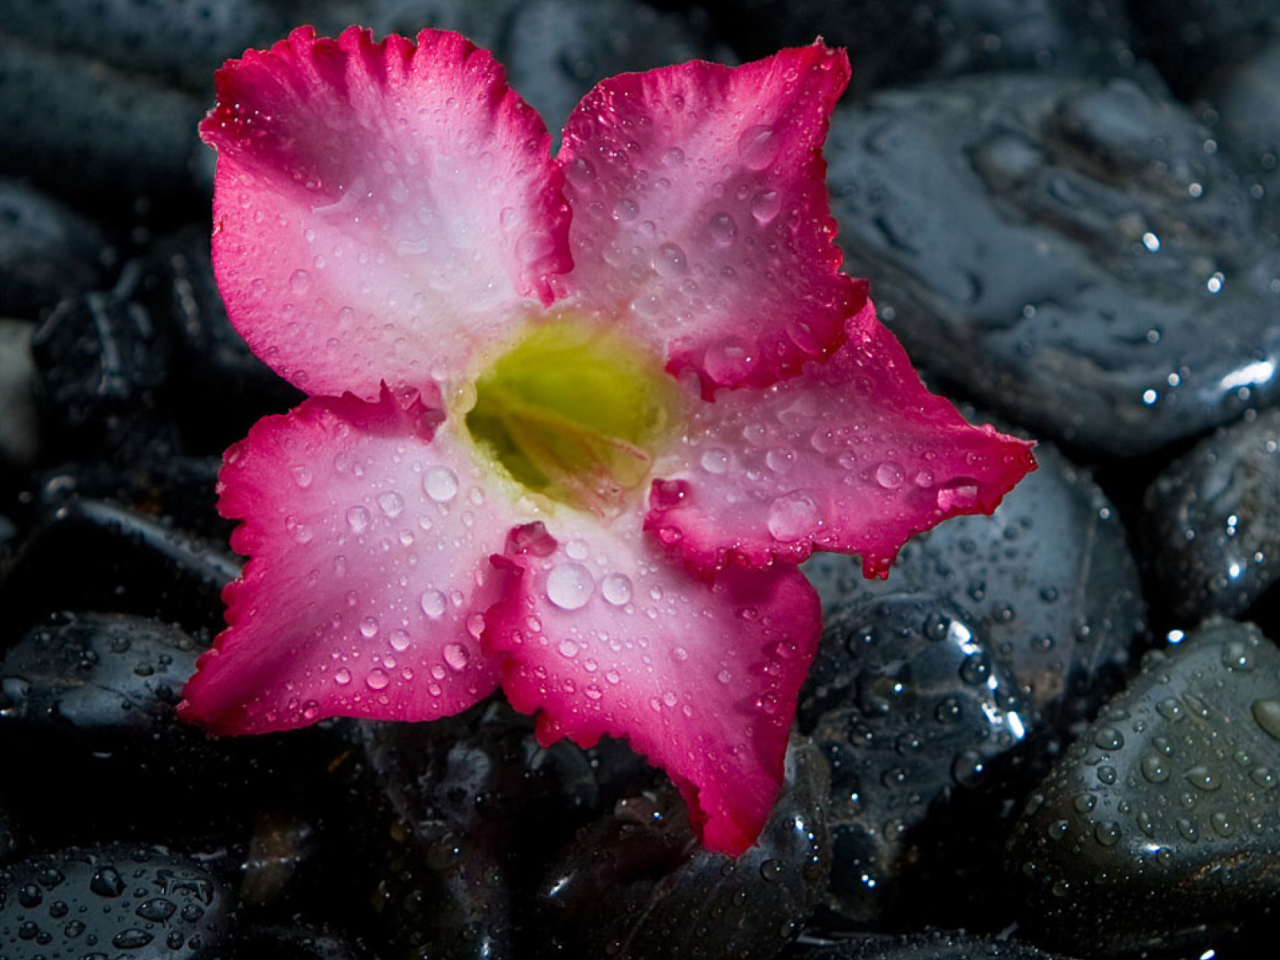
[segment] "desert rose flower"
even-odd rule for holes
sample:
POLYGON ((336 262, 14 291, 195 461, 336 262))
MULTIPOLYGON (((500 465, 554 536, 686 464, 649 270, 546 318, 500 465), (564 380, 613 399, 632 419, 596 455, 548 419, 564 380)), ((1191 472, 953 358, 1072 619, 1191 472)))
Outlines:
POLYGON ((795 566, 815 549, 860 554, 867 574, 884 574, 904 539, 954 514, 989 511, 1033 465, 1029 444, 966 424, 951 405, 924 390, 901 347, 876 319, 864 282, 841 274, 820 154, 831 112, 850 75, 846 56, 819 43, 735 68, 697 62, 604 80, 574 110, 554 159, 544 123, 508 86, 494 58, 454 33, 426 30, 414 42, 351 28, 334 41, 303 27, 268 51, 250 51, 217 73, 217 103, 200 132, 217 151, 213 265, 231 319, 256 353, 310 397, 290 414, 265 418, 225 456, 218 509, 241 522, 231 542, 249 561, 225 594, 228 625, 185 689, 181 714, 219 734, 284 730, 336 715, 420 721, 457 713, 502 687, 515 708, 535 714, 541 741, 622 736, 672 777, 708 847, 736 855, 754 843, 778 790, 794 707, 821 629, 817 595, 795 566))

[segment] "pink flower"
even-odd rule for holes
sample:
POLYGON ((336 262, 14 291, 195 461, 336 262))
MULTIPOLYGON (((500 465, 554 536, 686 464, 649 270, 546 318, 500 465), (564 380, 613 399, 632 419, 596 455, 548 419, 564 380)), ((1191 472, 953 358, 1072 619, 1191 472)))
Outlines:
POLYGON ((794 705, 821 630, 817 596, 795 565, 816 549, 861 554, 866 573, 883 575, 904 539, 954 514, 987 511, 1033 466, 1029 444, 967 425, 950 405, 924 391, 896 340, 877 322, 863 282, 842 275, 820 157, 831 111, 850 76, 846 55, 817 44, 735 68, 698 62, 609 79, 592 90, 569 119, 557 157, 539 117, 508 88, 494 59, 456 34, 424 30, 415 43, 351 28, 335 42, 303 27, 267 52, 250 51, 217 73, 217 103, 201 132, 218 153, 212 254, 230 318, 261 358, 311 397, 288 415, 265 418, 225 456, 218 509, 241 522, 231 542, 249 561, 225 594, 228 625, 186 688, 181 713, 218 733, 278 731, 337 715, 421 721, 460 712, 501 686, 517 709, 536 714, 542 741, 622 736, 671 775, 708 847, 736 855, 754 843, 777 792, 794 705))

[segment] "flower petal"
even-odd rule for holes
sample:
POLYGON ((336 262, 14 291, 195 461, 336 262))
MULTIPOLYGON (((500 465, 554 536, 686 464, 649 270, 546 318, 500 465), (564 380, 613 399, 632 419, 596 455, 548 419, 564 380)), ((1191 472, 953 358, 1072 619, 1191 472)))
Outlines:
POLYGON ((630 325, 665 347, 670 371, 696 370, 708 398, 717 387, 766 386, 798 371, 806 360, 828 354, 843 341, 844 321, 865 303, 865 284, 838 273, 843 257, 834 240, 836 226, 830 214, 821 151, 833 106, 851 76, 846 55, 817 43, 736 68, 701 62, 608 78, 591 91, 568 120, 559 159, 567 174, 565 192, 574 213, 570 233, 575 270, 552 284, 587 311, 630 325))
POLYGON ((539 116, 506 86, 503 70, 490 55, 454 33, 424 30, 415 45, 397 36, 375 44, 369 32, 352 27, 334 42, 302 27, 268 51, 251 51, 217 72, 217 105, 201 126, 202 137, 219 151, 215 188, 213 255, 217 278, 232 321, 258 355, 294 384, 310 393, 338 395, 349 389, 369 401, 378 397, 379 383, 422 385, 434 374, 455 373, 473 345, 493 335, 532 297, 551 302, 547 276, 568 269, 568 213, 561 190, 563 175, 549 157, 549 137, 539 116))
POLYGON ((1021 478, 1035 466, 1030 443, 998 434, 993 428, 969 426, 949 402, 928 392, 918 379, 903 348, 876 319, 871 304, 850 325, 850 341, 828 361, 809 364, 799 376, 762 391, 726 391, 695 409, 680 453, 658 466, 645 525, 701 572, 730 566, 763 567, 777 560, 798 564, 815 549, 861 555, 866 576, 884 576, 902 544, 911 536, 957 514, 989 513, 1021 478))
POLYGON ((513 521, 502 492, 490 488, 446 423, 431 440, 432 413, 415 396, 406 402, 385 390, 373 405, 353 397, 310 399, 287 415, 264 418, 227 454, 221 476, 219 509, 225 517, 243 519, 232 538, 233 548, 250 557, 239 580, 226 587, 227 626, 186 687, 180 713, 218 733, 262 732, 299 726, 334 715, 420 720, 456 713, 495 690, 498 671, 479 646, 484 610, 496 599, 501 580, 488 561, 491 551, 501 550, 513 521))
POLYGON ((486 651, 503 657, 502 685, 515 708, 538 715, 538 737, 546 744, 564 735, 587 747, 604 735, 627 737, 632 747, 666 770, 687 801, 692 820, 708 848, 737 856, 753 843, 765 823, 783 775, 783 759, 798 692, 815 651, 821 624, 816 594, 798 570, 729 571, 705 583, 694 579, 639 530, 638 518, 623 517, 624 534, 572 518, 556 530, 564 538, 550 555, 509 554, 503 559, 512 579, 503 600, 489 610, 483 640, 486 651))

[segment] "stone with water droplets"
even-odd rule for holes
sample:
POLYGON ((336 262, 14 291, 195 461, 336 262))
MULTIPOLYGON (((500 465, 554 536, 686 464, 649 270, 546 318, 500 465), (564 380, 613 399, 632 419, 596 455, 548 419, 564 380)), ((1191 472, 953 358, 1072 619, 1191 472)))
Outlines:
POLYGON ((235 927, 236 901, 227 887, 198 862, 157 847, 104 845, 77 847, 30 858, 0 869, 0 955, 10 960, 48 960, 55 957, 108 956, 163 957, 175 960, 198 960, 228 956, 235 927))
POLYGON ((1235 616, 1260 603, 1275 606, 1268 598, 1280 576, 1280 411, 1266 411, 1204 440, 1165 468, 1146 491, 1143 514, 1144 554, 1151 568, 1171 626, 1190 627, 1210 615, 1235 616))
POLYGON ((1226 952, 1266 926, 1265 914, 1280 900, 1280 883, 1272 866, 1280 856, 1280 650, 1252 625, 1214 619, 1174 647, 1147 654, 1141 672, 1078 739, 1028 800, 1007 848, 1008 866, 1025 900, 1024 929, 1029 936, 1088 955, 1092 951, 1195 955, 1210 947, 1226 952))
POLYGON ((984 937, 960 931, 933 931, 926 933, 860 936, 848 942, 789 956, 786 960, 1069 960, 1059 954, 1046 952, 1021 940, 1004 936, 984 937))
POLYGON ((831 862, 822 804, 827 790, 825 764, 813 747, 797 741, 788 751, 785 784, 759 842, 735 860, 697 847, 688 821, 687 808, 668 783, 622 797, 608 815, 584 829, 548 866, 536 893, 546 940, 562 955, 630 960, 675 956, 698 960, 770 960, 782 953, 821 898, 831 862))
POLYGON ((1274 249, 1261 224, 1261 207, 1206 127, 1166 93, 1128 80, 993 74, 884 93, 836 114, 828 147, 833 203, 851 273, 872 277, 878 312, 923 368, 963 387, 980 402, 1045 436, 1120 458, 1148 453, 1280 399, 1274 360, 1280 351, 1280 329, 1273 321, 1274 249))
POLYGON ((858 565, 840 556, 818 555, 805 566, 828 610, 846 599, 860 604, 873 597, 915 592, 947 600, 989 645, 990 656, 1010 670, 1028 696, 1035 715, 1060 728, 1093 714, 1108 693, 1117 689, 1132 646, 1145 630, 1145 607, 1137 568, 1117 509, 1087 472, 1074 466, 1052 447, 1042 443, 1035 452, 1040 466, 1008 494, 992 516, 958 516, 906 545, 885 582, 862 579, 858 565))
POLYGON ((1022 742, 1028 723, 1025 704, 1010 673, 991 657, 987 642, 951 605, 926 596, 901 593, 830 609, 818 656, 800 698, 797 723, 811 736, 831 764, 831 790, 827 814, 832 832, 833 862, 828 907, 845 921, 864 926, 891 926, 908 918, 945 924, 949 911, 963 912, 974 891, 990 887, 991 861, 980 853, 994 841, 1008 773, 990 773, 1022 742))

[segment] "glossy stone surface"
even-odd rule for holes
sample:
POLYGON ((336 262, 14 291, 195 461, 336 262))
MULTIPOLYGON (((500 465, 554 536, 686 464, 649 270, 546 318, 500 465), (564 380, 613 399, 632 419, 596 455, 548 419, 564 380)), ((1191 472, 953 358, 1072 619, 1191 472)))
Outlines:
POLYGON ((1092 478, 1045 443, 1035 450, 1039 468, 1010 493, 991 517, 958 517, 907 544, 885 581, 864 581, 855 562, 833 555, 818 555, 805 566, 828 611, 844 600, 862 605, 872 599, 898 594, 919 594, 946 602, 987 643, 990 657, 1013 675, 1037 722, 1042 718, 1059 728, 1091 715, 1108 693, 1118 688, 1121 673, 1145 627, 1145 609, 1139 575, 1118 510, 1092 478))
POLYGON ((1145 453, 1234 418, 1247 406, 1274 403, 1279 389, 1275 375, 1280 329, 1273 321, 1271 248, 1257 230, 1257 204, 1205 128, 1168 95, 1127 80, 1099 81, 1028 75, 996 74, 879 93, 837 116, 827 151, 834 207, 852 272, 876 277, 872 299, 918 362, 1039 435, 1119 458, 1145 453))
POLYGON ((194 861, 159 848, 104 846, 71 849, 22 861, 0 870, 0 949, 9 960, 37 960, 63 956, 158 957, 192 960, 225 956, 234 923, 235 901, 225 886, 194 861))
POLYGON ((585 829, 550 865, 536 892, 546 927, 544 947, 547 956, 588 956, 638 960, 668 956, 702 960, 732 957, 742 960, 767 960, 778 956, 799 932, 801 924, 821 898, 832 862, 823 807, 828 788, 825 765, 813 747, 794 743, 788 752, 786 780, 780 797, 757 845, 735 860, 698 847, 688 823, 687 809, 669 785, 621 799, 608 815, 585 829))
POLYGON ((1200 950, 1231 939, 1250 919, 1262 923, 1280 895, 1275 867, 1280 847, 1280 650, 1253 626, 1214 620, 1168 651, 1147 654, 1140 674, 1075 742, 1028 801, 1008 846, 1008 860, 1025 897, 1028 934, 1084 952, 1200 950))
POLYGON ((952 888, 957 875, 966 876, 961 887, 981 886, 985 863, 972 855, 997 837, 998 817, 977 815, 993 786, 990 768, 1020 743, 1028 726, 1026 705, 1010 672, 992 656, 985 639, 947 602, 917 594, 890 594, 858 604, 839 605, 828 613, 820 651, 801 698, 797 721, 831 764, 831 786, 827 814, 832 835, 833 861, 828 907, 845 921, 872 927, 892 926, 908 916, 936 918, 941 910, 961 908, 927 894, 940 883, 952 888))
POLYGON ((1271 410, 1234 425, 1201 442, 1166 467, 1146 492, 1143 522, 1145 550, 1161 593, 1163 614, 1175 629, 1193 626, 1209 615, 1233 616, 1249 610, 1280 578, 1280 411, 1271 410))
POLYGON ((1063 955, 1047 953, 1028 943, 1007 939, 978 937, 961 932, 932 932, 923 934, 863 938, 837 945, 789 955, 787 960, 1068 960, 1063 955))

